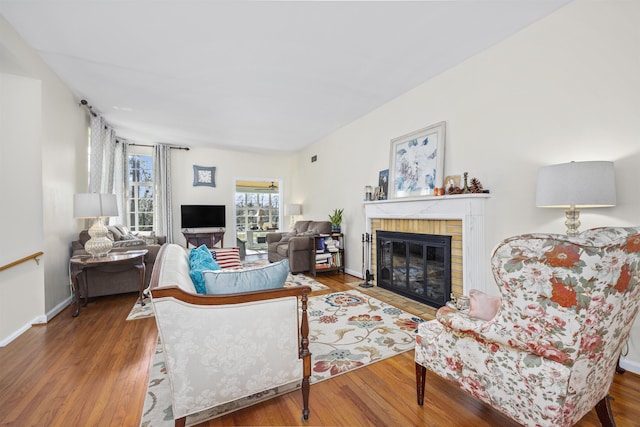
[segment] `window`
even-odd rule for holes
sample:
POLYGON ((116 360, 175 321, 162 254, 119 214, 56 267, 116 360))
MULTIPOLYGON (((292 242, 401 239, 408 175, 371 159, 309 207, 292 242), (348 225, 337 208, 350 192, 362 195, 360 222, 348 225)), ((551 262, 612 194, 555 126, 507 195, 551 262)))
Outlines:
POLYGON ((268 181, 236 181, 235 203, 236 217, 236 234, 238 238, 247 242, 247 249, 262 249, 266 248, 266 237, 267 232, 279 229, 280 209, 280 198, 278 186, 274 182, 268 181))
POLYGON ((236 231, 241 232, 249 230, 279 229, 279 194, 275 193, 236 192, 236 231))
POLYGON ((128 202, 129 226, 133 231, 142 232, 149 232, 153 231, 154 208, 153 210, 154 190, 153 161, 151 155, 132 154, 128 156, 128 202))

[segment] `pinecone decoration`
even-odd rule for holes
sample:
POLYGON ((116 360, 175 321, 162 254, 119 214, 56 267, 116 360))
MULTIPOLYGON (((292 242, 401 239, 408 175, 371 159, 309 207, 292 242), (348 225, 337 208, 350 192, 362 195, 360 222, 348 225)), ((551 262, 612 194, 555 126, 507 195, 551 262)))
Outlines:
POLYGON ((478 179, 474 177, 474 178, 471 179, 469 189, 472 193, 482 193, 483 191, 483 187, 481 183, 478 179))

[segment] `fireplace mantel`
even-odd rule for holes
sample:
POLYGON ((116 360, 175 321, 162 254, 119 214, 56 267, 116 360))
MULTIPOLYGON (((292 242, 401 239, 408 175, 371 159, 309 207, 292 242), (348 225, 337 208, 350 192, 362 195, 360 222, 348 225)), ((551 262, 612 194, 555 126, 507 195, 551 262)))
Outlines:
POLYGON ((491 196, 487 194, 470 194, 466 195, 437 196, 422 198, 404 198, 369 202, 365 202, 366 226, 366 232, 372 234, 371 220, 377 218, 440 220, 458 219, 462 221, 463 265, 463 293, 468 295, 470 289, 477 289, 487 293, 485 280, 489 261, 485 256, 484 209, 486 200, 491 196))

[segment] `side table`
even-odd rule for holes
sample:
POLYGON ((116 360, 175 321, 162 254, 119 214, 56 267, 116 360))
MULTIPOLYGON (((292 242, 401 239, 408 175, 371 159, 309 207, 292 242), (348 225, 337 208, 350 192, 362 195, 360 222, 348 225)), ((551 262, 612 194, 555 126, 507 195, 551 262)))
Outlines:
POLYGON ((207 246, 209 249, 213 249, 216 244, 220 241, 220 247, 224 247, 224 231, 217 232, 183 232, 183 236, 185 237, 186 243, 185 247, 189 248, 189 244, 193 245, 194 247, 198 247, 203 244, 207 246))
POLYGON ((92 268, 104 271, 119 271, 131 268, 138 269, 140 276, 140 288, 139 295, 142 306, 144 304, 143 294, 144 288, 145 269, 144 258, 149 250, 134 250, 123 252, 113 252, 101 257, 94 257, 90 255, 81 255, 75 256, 70 258, 70 272, 74 293, 74 298, 77 305, 76 311, 71 315, 74 317, 78 316, 81 307, 78 277, 83 274, 83 287, 85 298, 85 307, 88 302, 88 283, 86 271, 92 268))

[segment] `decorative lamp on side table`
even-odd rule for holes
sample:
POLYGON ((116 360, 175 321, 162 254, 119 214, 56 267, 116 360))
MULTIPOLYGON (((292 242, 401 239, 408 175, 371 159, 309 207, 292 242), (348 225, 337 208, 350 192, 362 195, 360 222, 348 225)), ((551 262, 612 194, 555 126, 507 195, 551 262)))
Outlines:
POLYGON ((84 193, 74 194, 74 216, 77 218, 94 218, 95 220, 88 232, 91 237, 84 245, 84 249, 94 257, 102 257, 107 255, 112 249, 112 241, 107 237, 108 231, 107 227, 103 223, 103 218, 115 216, 118 216, 117 201, 115 194, 84 193))

